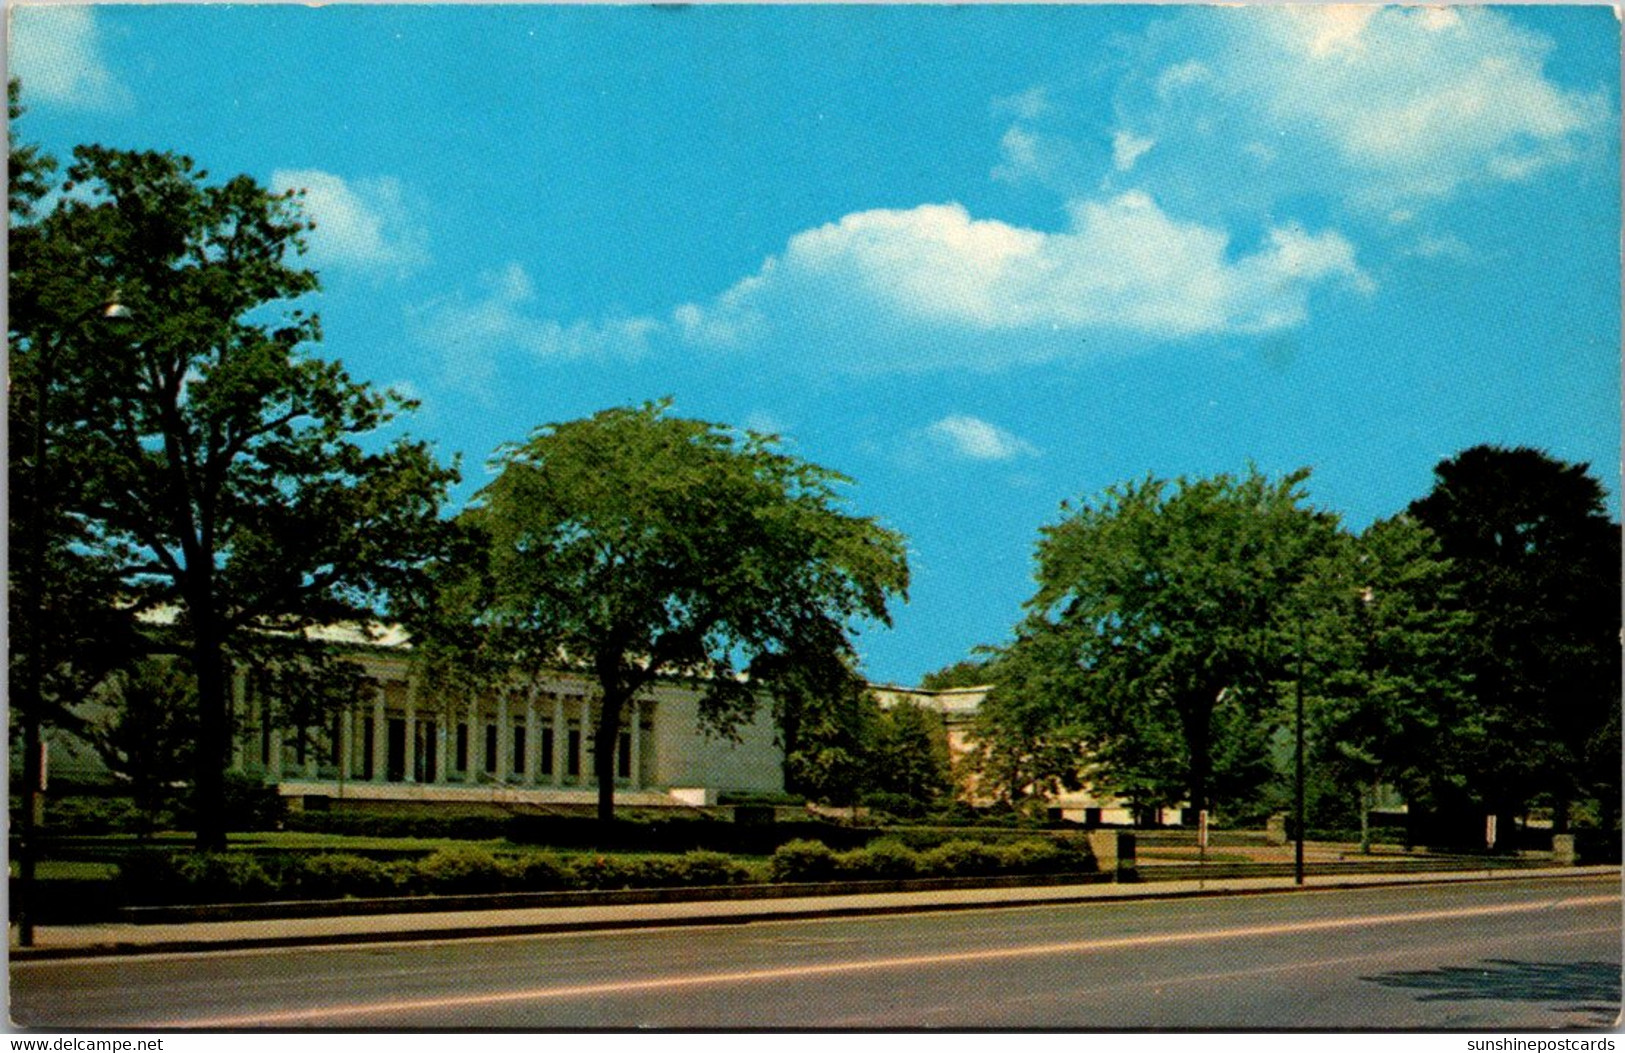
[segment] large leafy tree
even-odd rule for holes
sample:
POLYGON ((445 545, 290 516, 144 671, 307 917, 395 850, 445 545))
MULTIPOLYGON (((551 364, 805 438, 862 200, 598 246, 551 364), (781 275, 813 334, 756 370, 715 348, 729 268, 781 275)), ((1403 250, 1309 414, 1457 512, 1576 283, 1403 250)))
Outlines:
POLYGON ((1264 738, 1276 681, 1291 650, 1286 624, 1301 612, 1300 590, 1312 564, 1338 537, 1336 516, 1307 507, 1302 489, 1307 469, 1272 480, 1254 470, 1241 477, 1228 475, 1168 482, 1152 479, 1115 487, 1042 530, 1037 552, 1037 588, 1019 637, 1065 667, 1054 696, 1069 703, 1062 710, 1095 752, 1107 781, 1145 798, 1165 794, 1171 770, 1192 805, 1206 808, 1218 794, 1232 800, 1247 795, 1266 774, 1264 738))
POLYGON ((1360 816, 1363 844, 1369 844, 1369 815, 1383 786, 1394 787, 1405 801, 1419 807, 1459 797, 1462 775, 1458 759, 1481 749, 1481 730, 1467 703, 1469 681, 1463 657, 1469 618, 1459 607, 1457 582, 1432 533, 1408 515, 1376 522, 1358 537, 1348 538, 1319 564, 1308 589, 1315 598, 1303 627, 1308 658, 1314 769, 1360 816))
POLYGON ((1570 803, 1589 789, 1578 781, 1602 753, 1617 785, 1619 739, 1606 733, 1620 706, 1620 527, 1606 516, 1603 489, 1584 464, 1565 463, 1533 448, 1473 447, 1437 464, 1432 491, 1412 504, 1410 512, 1437 535, 1443 553, 1455 568, 1463 604, 1472 613, 1474 648, 1468 657, 1478 720, 1483 722, 1482 748, 1467 756, 1472 794, 1479 806, 1510 815, 1541 798, 1552 804, 1557 829, 1566 828, 1570 803))
MULTIPOLYGON (((187 157, 89 146, 76 149, 64 196, 50 212, 27 224, 23 253, 12 256, 11 331, 13 382, 48 369, 51 503, 77 530, 71 548, 112 566, 121 612, 162 612, 172 619, 196 681, 194 780, 199 846, 224 846, 223 781, 230 736, 229 667, 273 639, 281 649, 315 623, 372 619, 389 596, 411 585, 421 560, 440 543, 439 502, 453 476, 422 443, 377 435, 408 402, 352 379, 341 365, 310 353, 319 336, 318 320, 299 305, 318 280, 295 262, 305 227, 296 195, 270 193, 245 175, 216 184, 187 157), (117 337, 86 330, 103 300, 115 295, 133 320, 117 337)), ((36 478, 32 465, 19 467, 13 443, 13 482, 36 478)), ((31 427, 26 404, 12 426, 31 427)))
POLYGON ((702 715, 712 729, 727 733, 753 713, 760 697, 797 675, 828 678, 851 658, 851 634, 859 618, 888 623, 888 602, 907 590, 904 540, 871 519, 846 513, 838 492, 843 476, 780 452, 773 438, 670 415, 661 403, 607 410, 585 419, 543 426, 528 441, 500 451, 500 476, 480 493, 466 519, 489 540, 489 599, 475 612, 482 625, 500 635, 517 662, 577 664, 596 679, 600 704, 595 750, 599 816, 613 817, 614 746, 628 706, 638 691, 662 676, 691 676, 703 689, 702 715))

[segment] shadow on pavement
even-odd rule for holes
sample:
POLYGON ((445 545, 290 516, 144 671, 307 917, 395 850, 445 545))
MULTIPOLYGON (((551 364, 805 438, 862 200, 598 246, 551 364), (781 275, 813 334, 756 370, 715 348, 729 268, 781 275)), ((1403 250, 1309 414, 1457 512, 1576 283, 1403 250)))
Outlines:
POLYGON ((1361 978, 1385 987, 1417 990, 1419 1001, 1472 1000, 1497 1000, 1551 1003, 1550 1008, 1557 1012, 1583 1014, 1588 1018, 1574 1020, 1573 1024, 1605 1026, 1613 1023, 1620 1013, 1622 980, 1621 964, 1596 961, 1546 963, 1487 958, 1476 966, 1393 972, 1361 978))

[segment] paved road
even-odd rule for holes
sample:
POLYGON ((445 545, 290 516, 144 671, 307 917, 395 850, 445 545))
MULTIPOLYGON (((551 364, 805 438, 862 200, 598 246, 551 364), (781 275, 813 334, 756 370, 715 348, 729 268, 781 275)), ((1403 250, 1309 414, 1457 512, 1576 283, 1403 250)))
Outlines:
POLYGON ((1621 911, 1619 878, 1612 877, 1036 907, 866 918, 332 948, 13 963, 11 1016, 18 1024, 43 1028, 509 1028, 925 1027, 1172 1028, 1533 1028, 1609 1026, 1621 1012, 1621 911))

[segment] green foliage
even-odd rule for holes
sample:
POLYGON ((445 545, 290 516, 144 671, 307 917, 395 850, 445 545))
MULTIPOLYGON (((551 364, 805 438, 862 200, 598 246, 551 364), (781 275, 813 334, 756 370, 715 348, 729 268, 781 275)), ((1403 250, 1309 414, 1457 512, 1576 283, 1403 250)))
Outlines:
POLYGON ((282 889, 280 860, 264 861, 253 855, 236 852, 210 853, 190 852, 172 854, 144 853, 121 863, 118 884, 124 901, 135 904, 200 904, 262 901, 275 898, 282 889))
POLYGON ((921 688, 932 691, 949 689, 987 686, 993 682, 993 673, 989 662, 984 659, 965 659, 924 675, 920 682, 921 688))
POLYGON ((486 849, 470 845, 461 845, 437 850, 416 865, 413 883, 419 890, 433 894, 470 893, 492 893, 505 891, 515 884, 517 877, 516 869, 507 861, 500 859, 486 849))
POLYGON ((538 668, 566 660, 592 672, 601 693, 596 755, 601 818, 612 815, 614 745, 626 710, 639 691, 662 676, 693 675, 703 687, 702 718, 711 731, 727 736, 751 716, 762 695, 817 666, 821 680, 850 657, 849 631, 858 618, 888 622, 888 603, 907 589, 903 539, 870 519, 848 515, 841 507, 842 476, 777 451, 775 439, 669 415, 661 403, 602 411, 587 419, 543 426, 528 441, 502 448, 497 479, 481 491, 463 524, 486 540, 489 554, 482 568, 447 567, 437 596, 461 603, 460 611, 424 614, 422 629, 474 624, 477 646, 520 668, 538 668))
POLYGON ((312 356, 318 321, 295 303, 317 288, 315 274, 292 263, 306 228, 296 194, 272 194, 244 175, 218 184, 185 156, 86 146, 76 149, 64 186, 72 188, 49 213, 25 223, 12 260, 11 351, 14 425, 40 409, 17 401, 48 370, 51 470, 56 509, 82 529, 63 549, 83 554, 114 587, 101 591, 103 607, 116 595, 127 617, 159 607, 176 612, 174 632, 197 677, 195 812, 202 847, 223 846, 221 777, 229 732, 228 664, 272 640, 295 641, 307 625, 375 619, 380 603, 412 587, 419 564, 443 542, 438 506, 455 473, 437 465, 427 446, 404 438, 383 445, 373 439, 409 402, 352 380, 339 364, 312 356), (95 323, 114 292, 132 320, 120 334, 95 323))
POLYGON ((1449 765, 1442 763, 1477 737, 1478 725, 1467 704, 1468 676, 1459 654, 1470 623, 1458 605, 1458 585, 1431 532, 1413 519, 1402 516, 1372 524, 1360 537, 1347 540, 1320 562, 1305 591, 1314 600, 1302 626, 1312 778, 1308 791, 1313 823, 1360 825, 1382 786, 1396 787, 1405 800, 1422 807, 1443 791, 1449 765), (1326 798, 1329 792, 1341 797, 1336 803, 1326 798))
POLYGON ((1535 449, 1476 446, 1438 463, 1432 491, 1411 505, 1411 513, 1438 537, 1442 554, 1451 561, 1463 604, 1472 615, 1472 631, 1462 640, 1473 682, 1475 735, 1461 742, 1452 760, 1468 799, 1501 813, 1516 812, 1537 797, 1551 803, 1559 830, 1566 824, 1569 801, 1592 793, 1617 815, 1620 747, 1617 735, 1599 752, 1598 737, 1620 710, 1621 530, 1605 513, 1603 489, 1584 464, 1565 463, 1535 449))
POLYGON ((302 857, 294 871, 292 892, 300 898, 322 899, 384 897, 399 893, 407 876, 407 867, 349 854, 332 853, 302 857))
POLYGON ((773 714, 784 755, 784 776, 787 789, 823 803, 839 806, 855 805, 871 783, 871 751, 881 713, 872 693, 844 659, 825 663, 806 662, 783 670, 773 687, 773 714))
POLYGON ((769 862, 770 881, 779 882, 802 882, 831 880, 837 871, 836 854, 822 842, 807 840, 793 840, 778 847, 772 855, 769 862))
MULTIPOLYGON (((886 809, 903 815, 921 815, 928 811, 953 789, 946 730, 941 716, 911 701, 905 700, 881 711, 876 723, 874 742, 870 755, 870 784, 877 795, 889 795, 892 806, 886 809)), ((870 796, 869 804, 884 808, 870 796)))
POLYGON ((1015 780, 1074 781, 1063 761, 1028 759, 1085 742, 1094 765, 1090 781, 1144 805, 1177 797, 1208 803, 1217 790, 1229 797, 1252 794, 1263 772, 1273 688, 1288 650, 1281 637, 1301 605, 1297 593, 1312 563, 1338 536, 1335 516, 1306 507, 1301 488, 1307 469, 1272 481, 1254 470, 1245 475, 1180 480, 1172 485, 1155 479, 1119 486, 1042 530, 1037 555, 1039 584, 1015 643, 1000 655, 1003 701, 990 700, 990 772, 1009 764, 1008 793, 1016 792, 1015 780))
POLYGON ((149 834, 178 803, 181 789, 174 780, 192 767, 192 719, 196 704, 196 682, 183 662, 162 657, 142 661, 132 669, 116 675, 97 695, 104 708, 101 717, 89 723, 86 736, 110 770, 128 783, 139 820, 138 828, 149 834))

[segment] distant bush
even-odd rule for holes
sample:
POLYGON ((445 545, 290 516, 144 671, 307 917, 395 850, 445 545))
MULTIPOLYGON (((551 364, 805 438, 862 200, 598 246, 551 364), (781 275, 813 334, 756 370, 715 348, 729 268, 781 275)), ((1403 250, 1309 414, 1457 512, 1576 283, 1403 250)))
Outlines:
POLYGON ((519 871, 512 861, 500 859, 486 849, 460 845, 437 850, 415 864, 412 883, 422 891, 434 894, 473 894, 503 892, 517 883, 519 871))
POLYGON ((301 857, 287 873, 299 898, 381 897, 398 893, 407 879, 410 869, 416 864, 383 862, 354 855, 333 853, 301 857))
POLYGON ((843 875, 866 879, 902 879, 916 876, 920 870, 920 861, 917 854, 899 841, 892 839, 883 839, 872 842, 864 848, 841 854, 838 858, 838 866, 843 875))
POLYGON ((1001 862, 1000 855, 993 847, 978 841, 959 840, 946 843, 923 854, 921 858, 921 869, 933 876, 961 877, 986 875, 999 872, 1001 862))
POLYGON ((142 853, 121 863, 117 882, 127 903, 187 903, 196 904, 262 901, 277 898, 282 889, 285 860, 278 858, 262 859, 249 853, 142 853))
POLYGON ((569 890, 579 887, 579 878, 572 868, 554 856, 546 854, 532 854, 519 857, 515 862, 518 885, 523 891, 546 891, 569 890))
POLYGON ((837 868, 835 853, 822 842, 802 839, 791 841, 780 846, 773 852, 769 862, 769 872, 771 880, 777 882, 804 882, 829 880, 835 876, 837 868))

